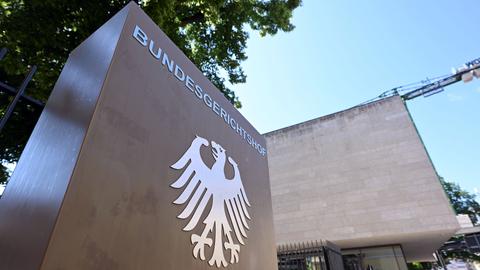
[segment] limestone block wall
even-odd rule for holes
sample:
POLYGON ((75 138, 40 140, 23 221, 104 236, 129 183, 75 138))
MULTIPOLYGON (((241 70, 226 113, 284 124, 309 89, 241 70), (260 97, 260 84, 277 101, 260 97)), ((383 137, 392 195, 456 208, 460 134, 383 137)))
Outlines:
POLYGON ((448 200, 439 182, 434 168, 405 106, 400 97, 392 97, 278 130, 266 134, 276 237, 277 244, 321 239, 329 240, 345 248, 392 244, 402 244, 407 260, 432 259, 431 253, 453 234, 459 226, 448 200))

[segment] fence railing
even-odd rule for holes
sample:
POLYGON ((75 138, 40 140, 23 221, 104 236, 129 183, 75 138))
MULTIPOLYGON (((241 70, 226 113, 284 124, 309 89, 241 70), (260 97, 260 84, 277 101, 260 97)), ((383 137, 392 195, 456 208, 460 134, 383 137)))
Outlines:
MULTIPOLYGON (((43 108, 43 103, 32 98, 24 95, 25 90, 35 74, 37 69, 38 68, 34 65, 30 67, 29 71, 22 82, 18 88, 11 86, 4 82, 0 82, 0 89, 7 93, 14 95, 14 97, 11 101, 0 120, 0 132, 2 131, 6 123, 12 114, 16 106, 20 99, 26 99, 27 102, 32 103, 37 106, 42 106, 43 108)), ((4 58, 8 50, 5 48, 0 48, 0 62, 4 58)))
POLYGON ((322 240, 320 241, 313 241, 307 242, 286 244, 278 246, 277 249, 278 269, 281 270, 344 270, 342 256, 339 248, 327 241, 322 240))

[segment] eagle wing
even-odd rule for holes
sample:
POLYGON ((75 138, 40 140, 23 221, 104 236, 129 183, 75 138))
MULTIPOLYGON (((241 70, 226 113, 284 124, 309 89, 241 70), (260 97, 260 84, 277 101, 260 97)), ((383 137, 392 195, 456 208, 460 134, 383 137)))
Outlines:
POLYGON ((208 191, 207 184, 209 178, 210 168, 207 167, 200 156, 200 149, 203 145, 208 147, 209 143, 205 138, 197 136, 192 142, 191 146, 177 162, 170 167, 177 170, 185 169, 181 175, 171 186, 178 189, 186 186, 183 191, 173 203, 176 204, 184 204, 191 196, 191 198, 187 205, 184 209, 177 217, 181 219, 186 219, 191 215, 194 210, 196 205, 199 204, 188 224, 182 229, 185 231, 189 231, 195 228, 212 195, 212 193, 208 191))
MULTIPOLYGON (((187 206, 184 209, 177 217, 181 219, 187 219, 193 212, 193 215, 188 223, 183 229, 185 231, 190 231, 195 228, 211 197, 213 189, 211 179, 211 170, 203 161, 200 154, 201 145, 208 146, 209 142, 204 138, 197 136, 192 142, 191 146, 185 153, 171 168, 178 170, 185 169, 181 175, 170 187, 179 189, 185 187, 183 191, 173 203, 179 205, 188 202, 187 206)), ((251 219, 247 207, 251 206, 246 194, 241 178, 237 163, 229 156, 228 160, 232 165, 234 169, 234 178, 221 181, 222 188, 221 189, 226 209, 225 217, 230 219, 236 237, 241 244, 244 244, 243 237, 247 237, 246 231, 249 227, 246 219, 251 219)))
POLYGON ((242 182, 238 166, 234 160, 230 156, 228 159, 232 165, 234 169, 234 178, 230 180, 226 178, 225 185, 225 204, 227 209, 228 215, 233 226, 234 231, 237 238, 240 243, 244 244, 243 237, 247 238, 246 229, 250 229, 247 223, 247 219, 251 219, 247 207, 251 206, 246 194, 245 189, 242 182))

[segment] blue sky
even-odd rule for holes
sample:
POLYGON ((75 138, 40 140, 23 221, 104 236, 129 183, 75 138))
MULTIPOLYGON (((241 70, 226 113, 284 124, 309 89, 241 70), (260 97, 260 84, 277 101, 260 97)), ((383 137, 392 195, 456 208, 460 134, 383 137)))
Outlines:
MULTIPOLYGON (((384 91, 402 85, 450 73, 452 67, 459 67, 464 63, 480 57, 480 41, 478 17, 480 6, 479 0, 448 1, 444 0, 428 1, 382 1, 378 0, 364 1, 324 1, 304 0, 303 6, 296 11, 293 19, 296 29, 289 33, 280 33, 272 37, 261 38, 257 33, 251 33, 247 51, 249 58, 243 65, 248 76, 246 84, 233 86, 243 103, 241 111, 258 130, 263 133, 348 108, 377 96, 384 91)), ((480 80, 475 80, 467 84, 458 83, 445 89, 442 93, 426 98, 420 97, 406 103, 429 153, 439 174, 472 192, 480 186, 480 80)))

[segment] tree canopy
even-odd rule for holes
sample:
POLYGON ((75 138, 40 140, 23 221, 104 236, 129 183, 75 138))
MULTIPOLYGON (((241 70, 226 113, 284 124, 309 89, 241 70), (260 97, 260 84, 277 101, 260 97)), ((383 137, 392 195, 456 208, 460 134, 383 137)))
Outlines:
MULTIPOLYGON (((480 213, 480 205, 476 199, 476 195, 469 192, 463 189, 456 183, 446 181, 444 178, 440 177, 440 181, 449 199, 456 214, 465 214, 469 216, 474 225, 480 225, 479 219, 480 213)), ((440 251, 447 260, 459 259, 465 261, 475 261, 480 262, 480 255, 471 252, 464 245, 459 243, 465 242, 465 235, 457 235, 450 239, 449 242, 457 243, 458 248, 449 248, 444 246, 440 251)))
MULTIPOLYGON (((221 72, 225 71, 229 82, 233 84, 245 82, 246 76, 240 64, 247 58, 245 51, 248 36, 247 27, 259 31, 261 35, 275 34, 279 31, 290 31, 295 28, 290 22, 293 10, 300 5, 300 0, 272 0, 268 1, 250 0, 151 0, 137 2, 144 10, 224 94, 236 107, 240 106, 238 98, 232 90, 227 87, 221 72)), ((0 46, 10 48, 9 57, 2 66, 8 75, 23 77, 26 64, 37 64, 39 69, 34 79, 34 91, 30 91, 30 95, 42 100, 46 100, 70 52, 95 30, 129 2, 124 0, 101 1, 85 0, 71 0, 67 1, 57 0, 7 0, 0 2, 0 46)))
POLYGON ((443 177, 440 177, 440 181, 451 203, 453 208, 457 214, 465 214, 469 216, 473 224, 479 225, 480 205, 476 200, 476 195, 469 192, 463 189, 456 183, 446 181, 443 177))
MULTIPOLYGON (((245 52, 249 31, 258 31, 262 36, 275 34, 279 31, 290 31, 294 29, 291 20, 293 11, 301 5, 301 0, 142 0, 137 2, 142 8, 222 92, 229 101, 237 107, 241 107, 238 95, 227 86, 246 82, 246 75, 241 66, 242 62, 247 59, 245 52)), ((125 0, 26 0, 0 0, 0 46, 10 49, 8 55, 0 64, 0 80, 18 86, 27 71, 27 65, 38 65, 38 71, 27 90, 27 94, 42 101, 46 101, 61 70, 70 52, 113 15, 129 2, 125 0)), ((0 144, 0 162, 16 162, 36 119, 31 115, 38 115, 38 109, 26 106, 23 110, 28 110, 26 114, 15 113, 15 117, 19 123, 8 123, 8 129, 3 132, 0 144), (13 126, 19 128, 13 132, 13 126)), ((9 97, 0 92, 0 115, 9 97)), ((0 166, 0 182, 5 181, 5 168, 0 166)))

